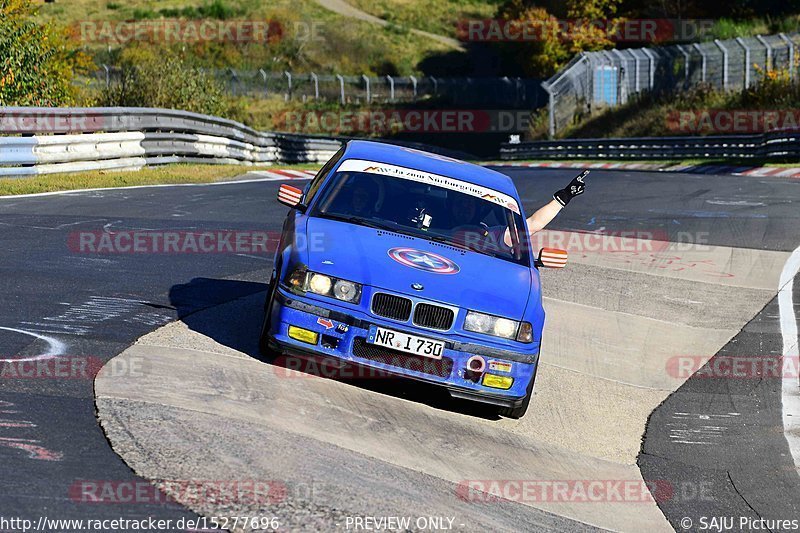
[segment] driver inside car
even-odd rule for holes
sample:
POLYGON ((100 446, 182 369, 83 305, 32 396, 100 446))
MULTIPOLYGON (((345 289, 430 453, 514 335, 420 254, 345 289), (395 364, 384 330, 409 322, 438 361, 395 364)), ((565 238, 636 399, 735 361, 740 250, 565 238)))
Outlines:
POLYGON ((377 186, 370 180, 362 180, 356 182, 351 193, 351 200, 352 214, 360 216, 369 216, 373 215, 375 211, 375 207, 378 195, 377 186))

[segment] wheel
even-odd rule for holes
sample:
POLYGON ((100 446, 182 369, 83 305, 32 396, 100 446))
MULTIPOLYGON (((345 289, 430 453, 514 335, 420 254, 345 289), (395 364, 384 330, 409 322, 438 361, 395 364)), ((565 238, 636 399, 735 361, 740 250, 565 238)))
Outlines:
POLYGON ((522 404, 518 407, 502 407, 498 409, 498 414, 506 418, 519 419, 525 415, 533 395, 533 389, 536 376, 536 372, 538 372, 538 364, 536 370, 530 381, 526 391, 526 395, 522 404))

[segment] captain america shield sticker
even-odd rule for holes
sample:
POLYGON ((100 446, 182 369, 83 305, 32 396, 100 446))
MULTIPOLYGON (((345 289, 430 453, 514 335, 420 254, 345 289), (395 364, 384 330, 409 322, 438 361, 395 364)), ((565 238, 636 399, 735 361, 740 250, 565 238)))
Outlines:
POLYGON ((458 265, 452 261, 440 255, 429 252, 425 252, 411 248, 405 247, 398 247, 388 250, 388 254, 392 259, 405 266, 437 274, 457 274, 460 270, 458 265))

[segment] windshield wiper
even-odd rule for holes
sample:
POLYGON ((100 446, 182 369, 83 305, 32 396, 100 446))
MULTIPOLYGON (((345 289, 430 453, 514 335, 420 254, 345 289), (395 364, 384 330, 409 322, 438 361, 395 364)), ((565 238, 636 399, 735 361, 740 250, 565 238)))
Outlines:
POLYGON ((440 243, 449 245, 460 249, 473 251, 471 247, 463 243, 455 241, 443 236, 430 234, 425 236, 427 238, 433 241, 440 243))
POLYGON ((366 219, 356 216, 337 215, 329 214, 323 214, 322 216, 329 219, 360 225, 377 229, 381 229, 389 231, 394 231, 393 228, 383 224, 366 219))

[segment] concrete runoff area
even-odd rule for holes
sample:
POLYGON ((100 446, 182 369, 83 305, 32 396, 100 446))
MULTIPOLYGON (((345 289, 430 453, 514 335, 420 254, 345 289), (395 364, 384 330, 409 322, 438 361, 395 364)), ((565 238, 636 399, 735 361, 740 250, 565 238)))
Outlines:
MULTIPOLYGON (((680 518, 737 514, 779 518, 798 514, 799 477, 786 437, 793 412, 778 379, 710 379, 699 370, 674 392, 640 384, 643 373, 612 373, 624 364, 625 339, 611 339, 612 346, 598 347, 567 338, 568 327, 602 340, 609 336, 591 330, 596 317, 608 313, 675 323, 675 342, 684 334, 682 326, 721 333, 740 330, 710 361, 782 354, 780 316, 788 316, 786 291, 776 300, 777 280, 743 272, 780 264, 797 246, 799 182, 787 179, 593 170, 586 195, 571 202, 550 227, 594 238, 598 234, 652 236, 676 243, 693 242, 720 248, 723 253, 710 260, 683 261, 683 245, 675 247, 673 257, 648 257, 646 247, 581 258, 581 250, 568 247, 572 259, 564 271, 543 271, 548 318, 541 371, 531 411, 520 421, 496 419, 491 411, 448 399, 441 389, 364 380, 339 386, 388 410, 375 424, 382 429, 396 404, 411 404, 429 420, 453 416, 504 441, 516 438, 533 451, 511 481, 541 481, 539 458, 560 457, 566 465, 596 461, 637 467, 647 483, 670 482, 677 495, 655 502, 674 530, 680 527, 680 518), (590 365, 547 344, 551 338, 565 346, 592 350, 598 360, 590 365), (583 324, 570 321, 558 307, 587 309, 583 324), (692 497, 691 487, 708 488, 703 498, 692 497), (591 369, 603 370, 611 379, 590 375, 591 369), (651 410, 638 456, 642 427, 651 410), (754 318, 753 309, 769 300, 754 318), (601 255, 602 265, 588 264, 601 255)), ((262 230, 278 231, 287 210, 275 201, 280 182, 269 178, 205 185, 157 186, 0 198, 0 239, 3 243, 0 324, 0 346, 6 366, 61 349, 61 357, 107 362, 148 332, 151 343, 215 353, 254 355, 260 312, 255 300, 217 309, 232 316, 198 312, 266 290, 272 254, 86 254, 65 245, 76 232, 262 230), (152 334, 153 329, 179 319, 175 326, 152 334)), ((297 514, 282 530, 331 530, 341 521, 337 486, 356 486, 341 497, 363 503, 355 512, 413 511, 414 516, 435 513, 442 498, 462 520, 453 529, 530 530, 585 530, 593 526, 538 509, 536 499, 484 502, 453 500, 458 484, 290 432, 267 434, 249 422, 226 422, 217 415, 171 408, 188 419, 186 432, 174 420, 161 429, 162 403, 146 404, 118 419, 130 421, 130 434, 106 433, 98 422, 93 373, 80 379, 3 379, 1 399, 7 424, 0 433, 0 476, 6 489, 0 501, 0 515, 36 519, 46 507, 49 518, 86 519, 193 519, 199 515, 182 505, 153 497, 151 501, 84 501, 70 491, 85 481, 111 481, 111 488, 169 485, 166 475, 197 480, 250 479, 274 471, 273 479, 292 483, 282 515, 297 514), (203 436, 194 431, 197 416, 214 417, 219 421, 203 436), (318 502, 312 518, 301 506, 307 501, 318 502), (152 456, 150 469, 130 455, 152 456), (249 424, 252 437, 233 436, 249 424), (181 438, 158 438, 169 430, 181 438), (479 521, 472 509, 487 516, 479 521), (275 469, 268 472, 260 457, 275 469)), ((505 169, 519 190, 526 212, 544 204, 578 172, 570 170, 505 169)), ((225 389, 225 373, 218 372, 199 388, 175 390, 211 397, 225 389)), ((404 445, 445 450, 439 442, 428 444, 428 428, 413 425, 404 445)), ((264 391, 237 388, 230 394, 254 404, 264 391)), ((328 406, 348 405, 347 415, 367 409, 345 403, 340 394, 330 394, 328 406)), ((602 516, 603 503, 584 502, 577 512, 602 516)), ((313 423, 307 413, 287 412, 297 427, 313 423)), ((470 478, 470 457, 450 465, 470 478)), ((793 297, 795 316, 800 316, 800 284, 795 279, 793 297)), ((294 396, 309 388, 303 380, 294 380, 294 396)), ((642 363, 655 370, 662 350, 642 363)), ((254 375, 272 368, 252 359, 254 375)), ((788 393, 797 379, 783 381, 788 393)), ((104 377, 114 377, 113 362, 104 377)))
MULTIPOLYGON (((672 529, 655 502, 605 501, 542 501, 466 502, 458 496, 458 486, 469 480, 626 480, 644 484, 636 462, 649 414, 689 377, 670 373, 669 360, 677 354, 695 356, 705 363, 774 297, 781 269, 789 253, 717 246, 682 246, 680 262, 688 268, 661 268, 676 263, 677 251, 670 245, 651 253, 647 261, 620 261, 619 254, 573 254, 566 270, 543 271, 542 280, 547 314, 540 371, 531 408, 522 420, 499 419, 488 409, 451 400, 432 387, 374 380, 356 384, 294 373, 255 359, 263 292, 200 312, 145 336, 117 357, 140 362, 145 371, 136 378, 121 378, 101 371, 95 383, 99 419, 114 449, 140 475, 153 480, 243 478, 285 480, 289 487, 318 482, 324 489, 315 496, 288 491, 289 497, 269 510, 245 505, 222 509, 209 502, 181 502, 202 515, 274 513, 287 523, 309 531, 320 507, 332 507, 346 514, 455 515, 457 530, 553 529, 594 527, 618 531, 668 531, 672 529), (365 457, 372 459, 365 471, 353 467, 365 457), (375 500, 397 492, 392 505, 375 500), (427 495, 417 500, 414 490, 427 495)), ((325 528, 344 528, 344 521, 326 519, 325 528)))

